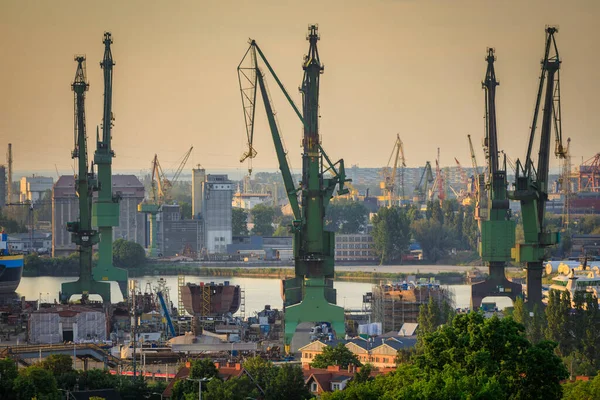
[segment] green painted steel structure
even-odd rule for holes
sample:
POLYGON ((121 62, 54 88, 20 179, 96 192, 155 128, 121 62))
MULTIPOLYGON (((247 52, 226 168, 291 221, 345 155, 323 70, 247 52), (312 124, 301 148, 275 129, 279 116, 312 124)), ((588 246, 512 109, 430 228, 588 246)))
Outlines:
POLYGON ((548 181, 552 127, 555 131, 555 156, 563 158, 567 155, 562 144, 562 138, 559 71, 561 62, 554 35, 559 31, 554 27, 546 27, 545 55, 542 61, 541 74, 533 118, 531 126, 527 154, 524 164, 518 159, 517 163, 515 181, 515 190, 509 193, 510 198, 520 201, 524 233, 524 242, 516 244, 512 251, 512 255, 516 262, 526 262, 527 276, 527 301, 531 307, 537 304, 542 305, 542 280, 543 262, 546 257, 546 249, 559 243, 559 233, 545 228, 545 208, 548 197, 548 181), (537 165, 534 169, 532 154, 539 113, 543 101, 542 120, 537 165))
POLYGON ((90 294, 99 294, 105 303, 110 302, 110 287, 108 283, 95 281, 92 277, 92 254, 93 246, 99 242, 98 232, 92 228, 92 220, 91 216, 93 192, 97 190, 97 181, 92 167, 88 172, 87 159, 85 112, 85 93, 88 89, 89 85, 86 80, 85 69, 85 57, 78 56, 74 59, 77 63, 77 69, 75 79, 72 85, 72 89, 75 94, 75 120, 74 133, 75 145, 72 154, 72 159, 78 159, 78 172, 75 178, 75 188, 79 202, 79 221, 67 222, 67 229, 71 234, 71 239, 78 247, 80 266, 80 275, 78 281, 62 283, 60 296, 61 302, 67 302, 73 295, 82 294, 82 301, 86 300, 90 294))
POLYGON ((117 281, 123 297, 127 299, 128 291, 127 285, 128 275, 126 270, 113 267, 113 251, 112 247, 113 237, 113 227, 119 225, 119 196, 114 195, 112 189, 112 159, 115 155, 111 147, 112 111, 112 88, 114 63, 110 46, 113 42, 110 32, 105 32, 103 40, 105 47, 104 57, 100 65, 103 71, 104 79, 104 102, 102 128, 102 135, 97 135, 97 147, 94 157, 94 161, 98 168, 98 197, 92 208, 92 224, 98 227, 100 238, 98 249, 99 256, 97 265, 93 271, 93 278, 98 281, 117 281))
POLYGON ((506 160, 501 164, 499 160, 499 147, 497 130, 496 107, 496 89, 499 83, 496 79, 494 64, 496 59, 494 49, 488 47, 486 59, 487 65, 486 75, 482 85, 485 92, 485 136, 484 147, 486 151, 488 172, 485 188, 486 201, 477 205, 485 208, 486 212, 478 214, 484 216, 480 221, 480 231, 479 254, 488 267, 489 276, 485 281, 472 285, 471 308, 479 308, 483 299, 488 296, 507 296, 515 300, 522 292, 521 285, 508 281, 505 275, 506 262, 511 261, 511 250, 515 243, 515 234, 516 224, 511 218, 508 195, 508 185, 506 173, 506 160))
POLYGON ((240 161, 257 156, 253 146, 254 122, 257 85, 260 89, 287 194, 294 216, 291 228, 295 263, 295 277, 282 281, 285 316, 285 346, 289 346, 299 322, 329 322, 339 339, 345 335, 344 309, 336 304, 336 292, 333 287, 335 242, 334 233, 324 230, 324 218, 326 209, 337 186, 339 195, 349 192, 344 187, 346 180, 343 159, 333 164, 322 148, 319 132, 319 81, 324 68, 320 61, 317 45, 319 38, 317 25, 310 25, 308 34, 309 50, 303 61, 304 76, 300 89, 302 96, 302 115, 295 105, 255 41, 250 41, 250 46, 238 68, 249 148, 240 161), (282 141, 263 74, 257 65, 257 52, 304 126, 302 145, 302 177, 298 188, 294 183, 287 159, 287 154, 282 141), (250 67, 243 67, 246 58, 250 57, 250 67))

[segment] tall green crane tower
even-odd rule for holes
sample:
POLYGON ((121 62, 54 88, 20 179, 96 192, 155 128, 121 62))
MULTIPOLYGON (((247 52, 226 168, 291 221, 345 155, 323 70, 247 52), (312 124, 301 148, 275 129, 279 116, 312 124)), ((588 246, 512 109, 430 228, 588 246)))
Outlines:
POLYGON ((485 182, 485 193, 488 199, 483 203, 487 209, 480 225, 480 234, 479 253, 489 270, 489 276, 485 281, 472 285, 471 307, 475 309, 480 307, 483 298, 490 296, 507 296, 515 300, 522 292, 521 285, 508 281, 505 275, 506 263, 511 260, 511 249, 515 243, 515 234, 516 224, 511 218, 508 195, 508 186, 506 172, 506 161, 500 166, 497 128, 495 94, 499 83, 496 79, 494 65, 495 59, 494 48, 488 48, 486 58, 487 66, 486 75, 482 85, 485 92, 485 136, 484 147, 486 151, 488 171, 487 182, 485 182))
POLYGON ((95 281, 92 277, 92 254, 93 246, 99 241, 98 232, 92 228, 92 220, 91 216, 93 192, 97 189, 97 181, 94 175, 93 166, 88 173, 87 156, 85 114, 85 93, 88 89, 89 85, 86 80, 85 67, 85 57, 76 55, 77 69, 72 88, 75 98, 74 150, 72 152, 72 158, 78 160, 78 172, 75 178, 75 188, 79 203, 79 221, 67 222, 67 229, 71 234, 71 239, 78 247, 80 267, 80 275, 78 281, 62 283, 60 296, 61 302, 68 302, 72 295, 82 294, 82 302, 86 301, 90 294, 99 294, 105 303, 110 303, 110 287, 108 283, 95 281))
POLYGON ((520 200, 524 234, 524 242, 516 244, 512 251, 512 255, 516 262, 525 262, 527 271, 526 281, 527 301, 531 309, 537 304, 542 306, 542 280, 543 262, 546 256, 546 249, 559 243, 559 233, 548 229, 545 225, 545 208, 548 197, 548 179, 552 130, 555 130, 555 156, 565 159, 566 153, 562 143, 561 107, 560 96, 560 58, 554 35, 559 31, 556 27, 546 27, 545 53, 541 65, 541 73, 529 138, 527 153, 524 164, 517 159, 515 179, 515 190, 508 195, 513 199, 520 200), (537 165, 535 169, 532 154, 540 107, 543 100, 543 108, 537 165))
POLYGON ((98 281, 117 281, 124 298, 128 298, 128 274, 126 270, 113 267, 113 251, 112 247, 113 237, 113 227, 119 225, 119 196, 113 195, 112 184, 112 159, 115 155, 111 145, 112 138, 111 133, 113 117, 112 112, 112 88, 114 63, 110 46, 113 42, 110 32, 105 32, 103 42, 105 46, 104 58, 100 64, 104 77, 104 102, 102 128, 102 135, 97 137, 97 147, 94 157, 94 161, 98 168, 98 197, 92 208, 92 225, 97 226, 100 234, 100 240, 98 248, 98 263, 93 272, 94 279, 98 281))
POLYGON ((334 233, 324 230, 324 218, 326 209, 336 187, 341 196, 349 191, 343 187, 346 180, 343 159, 333 164, 322 148, 319 132, 319 84, 324 68, 320 61, 317 45, 319 38, 317 25, 311 25, 308 32, 309 50, 303 61, 304 76, 300 89, 302 97, 302 115, 295 105, 255 41, 250 41, 250 46, 238 67, 238 71, 248 139, 248 150, 240 161, 257 156, 253 144, 254 122, 257 85, 260 89, 288 198, 294 215, 291 231, 293 235, 293 248, 295 264, 295 277, 282 281, 285 331, 284 344, 288 347, 300 322, 329 322, 338 338, 345 335, 344 309, 336 305, 336 292, 333 287, 335 242, 334 233), (304 126, 302 142, 302 177, 298 188, 294 183, 272 105, 262 71, 257 67, 257 52, 263 61, 304 126), (250 67, 242 65, 248 58, 250 67))

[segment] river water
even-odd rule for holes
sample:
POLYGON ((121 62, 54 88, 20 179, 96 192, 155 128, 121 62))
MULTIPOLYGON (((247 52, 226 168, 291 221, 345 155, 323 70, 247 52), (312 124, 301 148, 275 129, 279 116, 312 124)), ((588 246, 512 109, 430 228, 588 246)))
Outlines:
MULTIPOLYGON (((263 310, 265 305, 269 305, 273 308, 282 309, 282 302, 280 291, 280 279, 238 277, 213 277, 185 276, 185 280, 190 283, 209 282, 221 283, 228 281, 233 285, 240 285, 245 293, 246 317, 251 316, 256 312, 263 310)), ((20 296, 24 296, 28 300, 42 300, 42 302, 53 302, 58 299, 58 293, 63 282, 76 281, 77 277, 23 277, 17 292, 20 296)), ((337 291, 337 303, 347 309, 358 310, 362 309, 362 295, 372 290, 373 283, 357 282, 335 281, 334 286, 337 291)), ((177 307, 178 297, 177 286, 178 276, 144 276, 135 278, 138 287, 144 292, 149 282, 152 289, 157 285, 157 281, 161 278, 165 279, 170 291, 170 298, 173 304, 177 307)), ((456 308, 469 308, 471 290, 469 285, 447 285, 454 293, 456 308)), ((113 304, 123 300, 117 284, 111 281, 111 295, 113 304)), ((490 297, 485 301, 495 301, 500 309, 512 305, 511 299, 502 297, 494 298, 490 297)), ((94 295, 90 299, 96 299, 94 295)))

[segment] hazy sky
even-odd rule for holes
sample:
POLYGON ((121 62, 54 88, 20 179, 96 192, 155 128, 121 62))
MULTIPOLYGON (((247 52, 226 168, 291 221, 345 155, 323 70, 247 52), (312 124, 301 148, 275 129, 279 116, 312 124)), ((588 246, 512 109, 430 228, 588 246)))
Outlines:
MULTIPOLYGON (((403 139, 408 167, 417 167, 434 158, 440 146, 442 165, 454 165, 454 157, 470 167, 466 134, 470 133, 478 146, 483 135, 483 92, 480 85, 485 73, 485 47, 496 47, 496 71, 500 84, 497 100, 500 145, 512 158, 524 157, 538 83, 546 24, 559 25, 557 40, 563 62, 561 76, 564 137, 571 137, 574 163, 600 152, 600 84, 596 76, 600 58, 597 25, 600 15, 599 0, 499 0, 247 1, 34 1, 0 0, 0 154, 4 154, 7 141, 13 143, 16 170, 53 170, 56 163, 61 173, 71 173, 73 140, 73 95, 70 88, 76 69, 73 54, 86 53, 89 88, 86 107, 90 154, 95 148, 95 126, 101 122, 103 83, 99 63, 103 55, 102 35, 107 30, 113 33, 114 80, 113 109, 116 120, 113 131, 114 165, 115 170, 138 170, 148 168, 155 152, 165 168, 172 168, 191 144, 195 147, 187 169, 198 163, 209 169, 246 168, 238 162, 244 147, 245 131, 236 68, 247 47, 247 38, 255 38, 297 103, 301 101, 296 89, 302 79, 301 60, 308 48, 305 36, 308 23, 318 23, 321 36, 319 51, 326 70, 321 81, 321 131, 324 147, 332 159, 344 158, 348 166, 378 167, 386 164, 397 132, 403 139)), ((294 167, 299 170, 301 125, 270 78, 270 89, 294 167)), ((262 104, 257 111, 255 169, 278 167, 262 104)), ((480 165, 484 162, 481 147, 477 146, 480 165)))

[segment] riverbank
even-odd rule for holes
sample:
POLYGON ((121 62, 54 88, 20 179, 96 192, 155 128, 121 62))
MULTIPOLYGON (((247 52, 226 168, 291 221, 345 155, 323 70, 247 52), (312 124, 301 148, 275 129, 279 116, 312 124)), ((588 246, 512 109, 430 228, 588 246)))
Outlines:
MULTIPOLYGON (((335 280, 340 281, 375 282, 383 280, 401 281, 406 280, 410 275, 428 279, 432 278, 444 284, 463 284, 466 280, 466 272, 470 268, 460 267, 446 267, 454 270, 441 271, 435 266, 425 266, 426 271, 420 271, 424 266, 411 266, 415 268, 407 266, 388 266, 384 267, 376 266, 357 266, 353 267, 343 266, 336 268, 335 280), (401 270, 392 267, 402 267, 401 270)), ((206 267, 190 266, 181 264, 167 265, 152 264, 141 268, 129 270, 130 277, 136 277, 150 275, 163 275, 167 276, 180 275, 231 277, 239 277, 281 279, 293 277, 294 271, 292 267, 262 267, 258 266, 245 268, 237 267, 206 267)))

